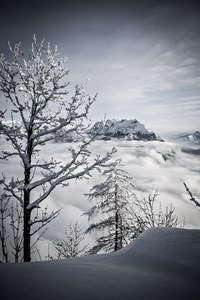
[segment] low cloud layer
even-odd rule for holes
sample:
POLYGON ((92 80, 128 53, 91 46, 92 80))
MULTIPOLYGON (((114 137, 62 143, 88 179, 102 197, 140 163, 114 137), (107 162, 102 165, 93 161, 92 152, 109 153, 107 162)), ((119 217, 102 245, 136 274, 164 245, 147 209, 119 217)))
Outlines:
MULTIPOLYGON (((200 200, 200 192, 199 188, 200 182, 199 156, 183 153, 180 145, 168 142, 154 142, 122 141, 95 141, 91 147, 93 155, 99 154, 103 155, 114 146, 118 149, 117 153, 113 156, 113 160, 121 158, 124 165, 124 169, 128 171, 133 178, 133 182, 136 186, 135 193, 140 197, 146 196, 154 190, 158 190, 158 202, 161 202, 163 208, 172 204, 175 209, 175 213, 179 218, 179 220, 182 224, 184 217, 186 222, 185 228, 199 228, 200 224, 200 212, 190 200, 182 182, 186 183, 198 201, 200 200)), ((43 258, 47 255, 49 244, 53 255, 54 252, 52 240, 64 238, 65 229, 69 227, 70 223, 74 224, 77 220, 84 230, 88 225, 87 217, 82 216, 91 206, 84 194, 88 193, 94 184, 99 183, 105 179, 96 170, 90 179, 81 181, 71 182, 69 186, 65 188, 57 187, 44 203, 44 208, 47 204, 49 211, 53 209, 56 210, 62 207, 61 213, 57 219, 53 220, 39 245, 43 258)), ((54 156, 58 160, 67 161, 67 150, 70 144, 64 143, 62 144, 49 144, 40 154, 46 158, 54 156)), ((11 175, 20 177, 23 173, 15 158, 7 162, 2 162, 1 165, 2 172, 7 174, 8 179, 11 175)), ((94 241, 94 236, 87 236, 88 243, 94 241)), ((9 148, 6 142, 2 147, 9 148)))

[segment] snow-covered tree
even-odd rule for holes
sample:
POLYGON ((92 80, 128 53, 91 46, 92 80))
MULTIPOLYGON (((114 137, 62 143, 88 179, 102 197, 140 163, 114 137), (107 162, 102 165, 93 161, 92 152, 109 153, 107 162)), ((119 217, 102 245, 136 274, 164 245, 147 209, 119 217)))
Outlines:
POLYGON ((26 58, 24 53, 22 52, 20 43, 12 47, 9 43, 9 48, 11 52, 12 58, 11 62, 6 61, 3 54, 0 58, 0 91, 4 94, 8 109, 4 111, 0 111, 0 132, 5 136, 7 141, 12 145, 12 151, 3 151, 2 159, 7 160, 14 156, 19 157, 19 167, 22 166, 18 178, 7 178, 4 174, 1 183, 8 196, 18 201, 23 209, 23 239, 24 261, 31 261, 31 237, 40 229, 59 214, 59 210, 48 215, 45 210, 41 217, 33 212, 37 211, 41 204, 58 185, 65 186, 65 182, 73 179, 82 178, 87 175, 93 170, 105 165, 115 151, 115 149, 101 157, 97 155, 89 164, 88 159, 91 155, 88 146, 94 138, 85 140, 82 134, 85 129, 88 125, 87 118, 90 107, 96 99, 96 95, 93 99, 86 93, 86 89, 82 86, 76 86, 74 96, 68 97, 68 87, 69 83, 65 81, 68 74, 66 63, 67 58, 58 58, 57 46, 52 52, 50 45, 44 46, 44 40, 39 44, 34 36, 30 55, 26 58), (63 164, 54 158, 50 160, 41 159, 40 151, 45 151, 45 145, 59 137, 63 139, 73 134, 77 135, 79 142, 74 146, 68 148, 71 157, 68 162, 63 164), (38 228, 34 227, 39 224, 38 228), (24 177, 20 176, 24 173, 24 177))
POLYGON ((134 185, 130 176, 129 173, 122 168, 121 159, 119 159, 108 169, 104 171, 103 176, 106 176, 106 180, 103 182, 94 186, 91 190, 91 193, 87 194, 89 202, 94 201, 96 204, 87 212, 84 214, 88 216, 89 221, 90 220, 98 215, 99 219, 98 222, 90 224, 90 225, 86 232, 89 233, 93 231, 100 232, 100 236, 97 240, 97 244, 91 249, 90 248, 90 253, 96 253, 102 250, 109 252, 116 251, 123 247, 127 243, 126 238, 127 233, 126 233, 128 224, 127 223, 127 210, 128 202, 130 198, 133 193, 134 185))
POLYGON ((87 249, 88 249, 88 245, 82 246, 81 243, 84 239, 85 237, 85 233, 78 224, 78 222, 76 222, 74 226, 70 224, 70 229, 65 231, 65 239, 61 241, 57 240, 53 242, 57 252, 59 260, 61 258, 67 258, 78 257, 86 255, 87 249))
POLYGON ((157 199, 158 194, 157 191, 154 191, 146 197, 139 197, 134 193, 132 201, 127 208, 128 213, 129 217, 127 221, 129 225, 129 230, 127 230, 127 235, 131 241, 136 238, 144 231, 150 228, 157 227, 177 227, 181 224, 178 221, 178 217, 174 214, 175 208, 166 206, 164 210, 162 208, 161 203, 158 202, 157 199))

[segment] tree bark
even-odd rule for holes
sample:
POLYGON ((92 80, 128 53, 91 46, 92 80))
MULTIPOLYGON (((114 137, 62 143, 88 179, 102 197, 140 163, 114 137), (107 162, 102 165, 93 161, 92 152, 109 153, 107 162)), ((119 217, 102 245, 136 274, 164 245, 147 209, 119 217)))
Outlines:
POLYGON ((24 197, 24 234, 23 239, 24 257, 24 261, 26 262, 30 262, 31 260, 31 255, 30 238, 30 222, 29 224, 30 218, 30 210, 27 209, 27 205, 29 204, 28 196, 26 194, 24 197))
MULTIPOLYGON (((27 209, 28 204, 29 206, 30 200, 30 191, 28 190, 24 190, 24 228, 23 237, 24 261, 26 262, 30 262, 31 260, 31 255, 30 238, 30 217, 31 213, 30 209, 27 209)), ((28 179, 28 175, 25 175, 25 183, 28 179)), ((30 175, 29 176, 30 178, 30 175)))
POLYGON ((31 210, 27 208, 30 203, 30 191, 28 187, 30 183, 31 173, 31 168, 32 148, 32 144, 31 137, 32 133, 32 129, 30 126, 28 134, 27 155, 28 159, 28 165, 25 165, 25 179, 24 198, 24 233, 23 237, 24 255, 24 262, 30 262, 31 260, 31 241, 30 237, 31 231, 30 233, 31 228, 30 221, 31 214, 31 210))
POLYGON ((118 228, 119 230, 118 221, 118 212, 117 197, 117 186, 115 186, 115 242, 114 251, 117 251, 118 249, 118 228))

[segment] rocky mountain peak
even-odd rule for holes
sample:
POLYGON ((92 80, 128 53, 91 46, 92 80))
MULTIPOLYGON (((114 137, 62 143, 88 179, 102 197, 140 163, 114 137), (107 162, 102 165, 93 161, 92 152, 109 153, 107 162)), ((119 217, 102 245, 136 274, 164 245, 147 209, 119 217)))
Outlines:
POLYGON ((155 133, 150 129, 148 129, 136 119, 129 119, 131 120, 124 119, 120 120, 112 119, 108 119, 105 123, 102 121, 96 122, 92 128, 88 130, 87 131, 88 134, 93 135, 99 133, 98 138, 97 136, 98 139, 109 140, 113 138, 123 139, 130 140, 156 141, 163 141, 159 135, 155 133))

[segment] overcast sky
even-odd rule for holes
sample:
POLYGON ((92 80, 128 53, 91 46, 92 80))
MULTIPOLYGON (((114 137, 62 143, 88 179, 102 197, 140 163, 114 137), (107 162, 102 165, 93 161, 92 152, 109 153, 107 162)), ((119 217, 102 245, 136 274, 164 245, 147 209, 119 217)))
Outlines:
POLYGON ((56 44, 62 56, 68 55, 68 66, 70 71, 69 80, 74 87, 76 83, 84 85, 87 79, 91 79, 89 93, 93 96, 98 92, 98 99, 91 111, 90 117, 96 120, 104 118, 105 113, 107 118, 128 119, 137 119, 147 127, 162 135, 168 132, 188 132, 200 130, 200 30, 200 5, 193 1, 153 1, 149 0, 131 1, 124 0, 108 1, 82 1, 78 0, 68 1, 37 1, 31 2, 6 2, 1 4, 0 33, 0 53, 8 53, 7 40, 11 41, 11 45, 21 40, 23 49, 29 53, 33 35, 35 33, 39 41, 43 38, 53 46, 56 44))

